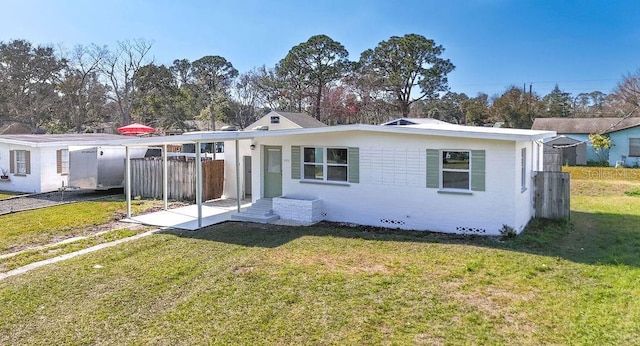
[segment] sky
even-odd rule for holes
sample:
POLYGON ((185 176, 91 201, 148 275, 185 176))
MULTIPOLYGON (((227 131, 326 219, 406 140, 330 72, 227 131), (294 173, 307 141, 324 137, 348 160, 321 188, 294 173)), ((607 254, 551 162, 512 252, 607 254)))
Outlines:
POLYGON ((358 60, 362 52, 391 37, 414 33, 433 40, 445 48, 442 57, 450 60, 457 68, 449 75, 450 90, 474 96, 479 92, 495 95, 504 92, 509 85, 532 87, 534 92, 544 96, 557 84, 562 90, 574 94, 595 91, 612 92, 625 75, 637 72, 640 67, 640 1, 634 0, 443 0, 439 1, 425 0, 243 0, 116 0, 104 1, 82 0, 1 0, 0 41, 23 39, 37 45, 62 46, 68 48, 78 45, 99 44, 114 48, 118 41, 141 38, 153 42, 151 53, 155 63, 169 65, 176 59, 196 60, 207 55, 219 55, 231 62, 240 73, 264 65, 272 68, 294 46, 318 34, 324 34, 341 43, 349 52, 349 60, 358 60))

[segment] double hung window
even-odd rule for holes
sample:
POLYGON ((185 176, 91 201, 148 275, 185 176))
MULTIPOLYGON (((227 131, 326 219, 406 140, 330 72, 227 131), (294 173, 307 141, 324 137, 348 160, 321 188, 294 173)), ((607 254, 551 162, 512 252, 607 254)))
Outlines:
POLYGON ((311 180, 332 181, 340 181, 344 182, 348 181, 348 152, 347 148, 317 147, 303 147, 303 178, 311 180))

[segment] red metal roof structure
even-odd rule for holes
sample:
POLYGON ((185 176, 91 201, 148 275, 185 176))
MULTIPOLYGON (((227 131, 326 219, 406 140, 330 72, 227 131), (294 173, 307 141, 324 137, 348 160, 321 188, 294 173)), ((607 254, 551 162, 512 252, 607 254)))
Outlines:
POLYGON ((141 124, 137 123, 133 123, 133 124, 128 125, 118 128, 117 130, 120 134, 127 135, 139 135, 154 132, 155 130, 154 128, 141 124))

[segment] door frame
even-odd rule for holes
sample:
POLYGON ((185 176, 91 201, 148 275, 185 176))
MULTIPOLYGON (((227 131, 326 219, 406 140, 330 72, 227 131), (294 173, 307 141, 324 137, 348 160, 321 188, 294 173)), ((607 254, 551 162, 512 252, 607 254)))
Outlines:
POLYGON ((262 151, 264 159, 263 160, 263 166, 261 172, 263 178, 262 195, 265 198, 269 198, 276 197, 282 195, 282 178, 283 171, 282 167, 283 163, 283 153, 282 146, 270 146, 264 145, 262 151), (280 152, 280 161, 279 166, 280 164, 279 183, 279 194, 276 196, 267 196, 267 172, 269 165, 269 157, 268 153, 269 149, 278 149, 280 152))
POLYGON ((253 190, 252 181, 252 155, 244 155, 243 158, 243 198, 246 198, 247 195, 252 195, 252 188, 253 190))

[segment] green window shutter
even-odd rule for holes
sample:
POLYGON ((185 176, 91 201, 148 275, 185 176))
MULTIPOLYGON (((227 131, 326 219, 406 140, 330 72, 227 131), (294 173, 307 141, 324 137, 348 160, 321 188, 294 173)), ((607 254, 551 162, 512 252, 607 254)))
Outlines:
POLYGON ((439 188, 440 184, 439 173, 440 166, 439 168, 439 150, 431 149, 426 149, 426 188, 439 188))
POLYGON ((471 150, 471 190, 478 191, 485 191, 485 171, 486 167, 485 158, 485 150, 471 150))
POLYGON ((348 147, 348 181, 351 183, 359 183, 359 178, 360 174, 359 169, 359 148, 355 147, 348 147))
POLYGON ((301 150, 300 146, 291 146, 291 178, 294 179, 301 179, 301 162, 300 164, 301 156, 301 150))

